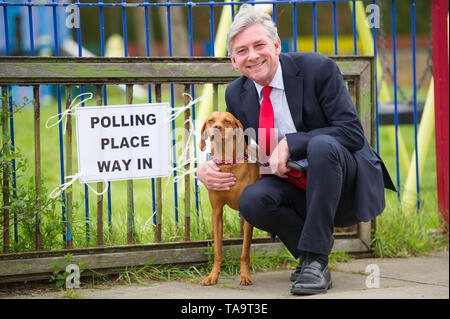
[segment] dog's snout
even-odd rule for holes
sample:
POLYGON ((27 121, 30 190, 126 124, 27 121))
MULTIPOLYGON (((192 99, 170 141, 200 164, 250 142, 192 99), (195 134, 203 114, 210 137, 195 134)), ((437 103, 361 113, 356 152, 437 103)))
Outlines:
POLYGON ((213 127, 213 128, 221 130, 222 129, 222 125, 218 123, 215 123, 213 127))

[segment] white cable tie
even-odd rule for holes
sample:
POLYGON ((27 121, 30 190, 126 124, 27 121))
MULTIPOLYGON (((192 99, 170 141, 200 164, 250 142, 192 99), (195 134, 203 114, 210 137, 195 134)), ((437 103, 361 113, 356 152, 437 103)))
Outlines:
POLYGON ((58 196, 69 187, 78 179, 79 179, 80 175, 78 172, 77 174, 64 177, 66 178, 64 179, 68 179, 70 178, 71 180, 65 183, 64 183, 53 190, 49 195, 50 198, 54 199, 58 196))
POLYGON ((191 95, 187 93, 183 93, 182 95, 186 95, 186 96, 190 97, 191 101, 186 105, 181 107, 176 107, 172 108, 168 111, 173 112, 175 112, 169 117, 168 121, 170 122, 174 120, 187 109, 191 108, 191 106, 203 100, 206 96, 212 94, 210 93, 206 94, 199 97, 194 100, 193 99, 191 95))
POLYGON ((175 172, 177 172, 179 175, 173 177, 173 182, 177 182, 183 178, 184 176, 189 174, 196 173, 197 168, 194 168, 189 170, 185 170, 184 167, 186 165, 191 163, 191 161, 195 161, 194 162, 198 160, 197 158, 194 158, 190 159, 186 159, 177 166, 173 168, 171 168, 171 174, 175 172))
POLYGON ((197 168, 193 168, 195 169, 191 169, 187 171, 185 171, 179 175, 178 175, 175 177, 173 179, 174 182, 178 182, 180 180, 186 175, 191 174, 196 172, 197 168))
MULTIPOLYGON (((81 177, 81 173, 77 173, 74 175, 66 176, 65 179, 70 179, 68 182, 64 183, 53 190, 49 195, 50 198, 54 199, 58 196, 64 191, 68 188, 77 180, 81 177)), ((100 196, 106 193, 109 187, 108 183, 107 181, 103 181, 106 185, 105 189, 101 192, 97 192, 94 188, 87 183, 85 183, 92 191, 96 195, 100 196)))
POLYGON ((106 185, 106 186, 103 191, 99 193, 100 192, 98 192, 91 186, 87 183, 84 184, 87 185, 89 189, 91 189, 92 192, 98 196, 104 195, 108 190, 109 186, 109 183, 107 181, 103 181, 106 185))
POLYGON ((52 116, 48 118, 45 124, 46 128, 50 128, 58 124, 64 119, 64 124, 63 135, 66 132, 67 120, 68 115, 72 115, 76 114, 73 111, 80 105, 93 98, 93 93, 89 92, 88 92, 77 95, 73 100, 69 108, 62 112, 52 116), (78 103, 75 105, 73 105, 75 101, 76 101, 78 97, 84 96, 85 95, 90 95, 87 99, 83 99, 78 103), (58 121, 50 125, 49 124, 50 121, 57 117, 59 117, 58 121))

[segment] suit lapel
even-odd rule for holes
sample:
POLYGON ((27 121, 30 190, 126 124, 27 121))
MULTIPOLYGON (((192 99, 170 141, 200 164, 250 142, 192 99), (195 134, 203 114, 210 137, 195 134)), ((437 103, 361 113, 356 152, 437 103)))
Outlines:
POLYGON ((303 123, 302 113, 303 109, 303 78, 298 67, 292 60, 288 55, 281 54, 280 59, 283 75, 283 80, 285 91, 286 96, 293 121, 297 131, 304 131, 305 129, 303 123))
MULTIPOLYGON (((243 108, 242 108, 245 115, 247 119, 249 126, 255 128, 257 136, 259 124, 259 116, 260 108, 257 91, 255 86, 253 82, 249 79, 247 79, 243 86, 244 90, 241 93, 241 99, 243 108)), ((258 136, 255 137, 258 138, 258 136)))

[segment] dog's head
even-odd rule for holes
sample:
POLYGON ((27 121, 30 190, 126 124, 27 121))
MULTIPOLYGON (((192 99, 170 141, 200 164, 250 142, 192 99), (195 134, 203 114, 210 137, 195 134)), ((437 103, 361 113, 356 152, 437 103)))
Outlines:
POLYGON ((229 140, 235 137, 238 142, 243 136, 243 127, 240 121, 234 117, 231 113, 227 112, 212 112, 205 121, 202 127, 201 132, 201 139, 200 148, 203 152, 205 148, 205 139, 210 138, 211 142, 219 142, 215 139, 219 138, 223 141, 229 140))

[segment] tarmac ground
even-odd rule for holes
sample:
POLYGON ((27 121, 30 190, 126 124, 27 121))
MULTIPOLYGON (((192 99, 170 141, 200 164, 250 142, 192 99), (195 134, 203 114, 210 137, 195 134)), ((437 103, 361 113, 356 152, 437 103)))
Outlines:
MULTIPOLYGON (((84 288, 74 289, 72 297, 86 299, 163 299, 194 300, 219 299, 223 300, 294 299, 449 299, 449 252, 445 251, 426 256, 405 258, 374 258, 354 259, 348 262, 339 262, 335 264, 331 272, 334 287, 324 294, 305 296, 295 296, 290 293, 292 282, 288 279, 292 270, 285 270, 256 273, 252 275, 253 285, 247 286, 239 286, 238 277, 229 277, 221 276, 217 285, 213 286, 203 286, 199 283, 179 280, 169 281, 156 281, 146 284, 118 285, 107 287, 84 288)), ((2 289, 0 293, 0 299, 53 299, 70 298, 69 294, 63 289, 50 291, 43 289, 30 289, 23 291, 15 289, 10 291, 2 289)))

